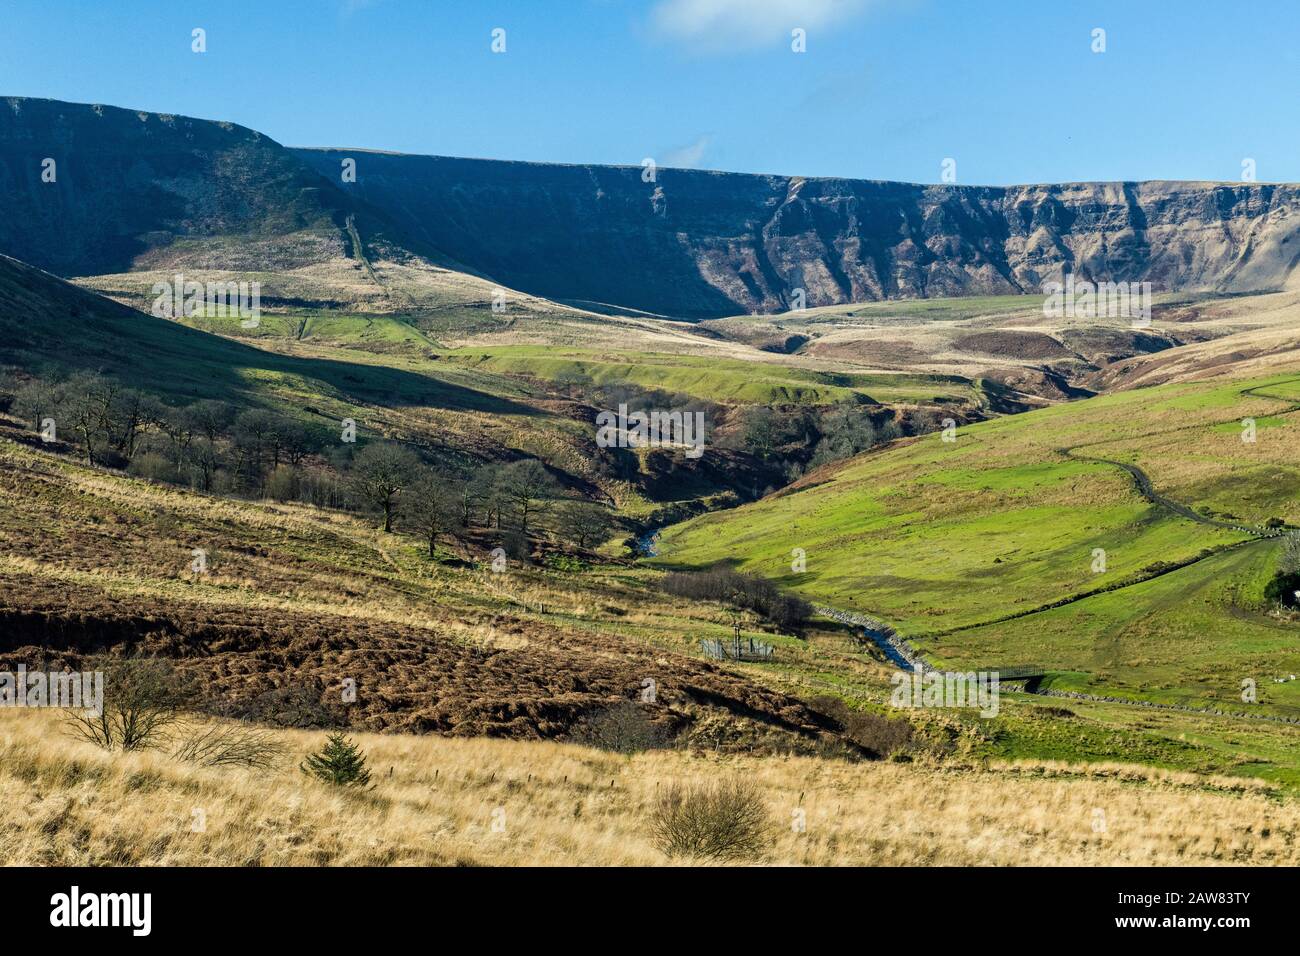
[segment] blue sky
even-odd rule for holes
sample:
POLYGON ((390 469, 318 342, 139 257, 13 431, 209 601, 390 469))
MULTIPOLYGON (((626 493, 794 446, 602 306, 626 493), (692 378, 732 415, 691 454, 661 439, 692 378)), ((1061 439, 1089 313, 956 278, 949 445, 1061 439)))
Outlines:
POLYGON ((1004 0, 260 0, 111 0, 0 0, 0 95, 44 96, 236 121, 288 145, 367 147, 417 153, 579 163, 658 163, 740 171, 938 182, 944 158, 953 158, 961 184, 1158 178, 1238 180, 1244 158, 1254 159, 1259 181, 1300 181, 1300 4, 1287 0, 1239 4, 1201 0, 1004 0), (191 30, 206 30, 207 53, 191 52, 191 30), (791 29, 806 30, 806 53, 791 51, 791 29), (505 29, 506 52, 491 52, 493 29, 505 29), (1092 52, 1096 28, 1105 30, 1105 53, 1092 52))

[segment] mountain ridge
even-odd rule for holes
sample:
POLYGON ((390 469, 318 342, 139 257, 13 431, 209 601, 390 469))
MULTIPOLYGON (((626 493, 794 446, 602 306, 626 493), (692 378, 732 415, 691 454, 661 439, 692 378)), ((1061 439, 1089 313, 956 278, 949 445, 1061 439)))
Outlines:
MULTIPOLYGON (((669 169, 656 169, 654 183, 643 182, 640 167, 554 165, 387 154, 358 154, 357 192, 450 255, 515 288, 554 298, 600 301, 689 318, 785 311, 796 305, 799 288, 808 307, 896 299, 1033 292, 1067 271, 1098 281, 1151 281, 1156 291, 1257 291, 1283 288, 1293 276, 1298 255, 1285 248, 1300 229, 1294 210, 1300 187, 1289 184, 1227 184, 1166 181, 1009 187, 907 184, 884 181, 772 176, 669 169)), ((349 150, 297 149, 293 151, 320 172, 335 167, 349 150)))
POLYGON ((1035 292, 1067 272, 1095 281, 1150 282, 1155 291, 1263 291, 1295 287, 1300 253, 1300 185, 1177 181, 970 186, 658 168, 647 182, 640 167, 467 159, 328 147, 284 147, 266 135, 238 124, 120 108, 13 97, 0 100, 0 251, 67 277, 178 267, 258 271, 299 268, 355 256, 345 223, 350 215, 374 258, 445 263, 519 291, 562 301, 598 302, 659 315, 699 319, 871 301, 1035 292), (343 182, 340 161, 358 158, 356 182, 343 182), (40 179, 45 157, 59 164, 55 184, 40 179))

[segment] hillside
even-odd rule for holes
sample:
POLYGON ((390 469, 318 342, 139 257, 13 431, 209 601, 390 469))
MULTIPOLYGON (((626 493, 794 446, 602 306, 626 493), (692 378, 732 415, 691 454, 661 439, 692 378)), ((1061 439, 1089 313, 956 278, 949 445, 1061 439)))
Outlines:
POLYGON ((0 251, 64 276, 122 272, 151 265, 164 268, 289 269, 348 255, 347 216, 359 214, 369 234, 382 224, 265 135, 234 124, 100 106, 27 98, 8 98, 0 102, 0 189, 6 212, 0 223, 0 251), (43 181, 43 160, 54 160, 54 182, 43 181))
POLYGON ((293 153, 324 175, 334 174, 345 157, 357 159, 356 193, 401 222, 404 228, 453 258, 512 287, 556 299, 608 303, 678 317, 709 318, 738 313, 777 313, 791 309, 794 288, 804 288, 809 307, 888 299, 1033 293, 1064 271, 1105 281, 1151 282, 1156 292, 1279 290, 1290 282, 1298 258, 1293 240, 1300 229, 1296 186, 1175 182, 1079 183, 999 187, 933 185, 659 169, 653 182, 643 182, 641 167, 564 166, 326 149, 296 149, 293 153))
MULTIPOLYGON (((84 665, 89 653, 144 654, 167 660, 204 689, 187 703, 193 709, 275 726, 340 726, 382 732, 582 740, 586 723, 654 684, 654 706, 645 709, 663 743, 683 752, 809 753, 852 758, 886 756, 950 767, 1017 759, 1087 765, 1119 760, 1205 775, 1261 778, 1291 788, 1300 784, 1296 726, 1084 701, 1053 711, 1040 707, 1043 698, 1005 686, 998 715, 988 720, 975 712, 891 708, 891 666, 839 624, 819 620, 791 635, 746 610, 738 615, 743 637, 773 643, 777 659, 767 664, 723 663, 705 657, 700 641, 730 637, 737 615, 724 604, 673 596, 657 570, 598 558, 553 561, 553 544, 533 562, 490 571, 492 539, 441 540, 434 558, 416 535, 379 533, 371 517, 299 503, 222 497, 83 466, 43 447, 0 415, 0 643, 0 667, 84 665), (357 700, 344 704, 339 690, 347 677, 356 682, 357 700), (195 548, 206 554, 207 571, 192 571, 195 548)), ((1270 686, 1264 692, 1271 713, 1279 711, 1270 686)), ((634 722, 627 739, 642 739, 634 722)))
POLYGON ((666 857, 653 836, 655 800, 672 785, 701 786, 721 779, 746 778, 758 787, 765 821, 757 862, 779 865, 1296 865, 1300 807, 1266 787, 1244 782, 1111 765, 1088 769, 1052 764, 952 768, 662 752, 626 756, 558 743, 355 735, 375 772, 376 791, 349 794, 306 779, 295 767, 323 741, 323 734, 279 730, 273 737, 286 751, 276 767, 267 771, 198 767, 155 752, 111 756, 68 737, 49 714, 21 711, 7 714, 0 728, 0 782, 10 796, 0 811, 0 857, 16 865, 136 865, 342 866, 409 865, 656 866, 704 861, 666 857), (802 809, 804 831, 790 825, 802 809))
POLYGON ((767 316, 736 316, 700 322, 700 329, 766 351, 791 353, 802 364, 835 363, 874 370, 945 375, 991 380, 1017 392, 1049 402, 1080 398, 1092 393, 1223 376, 1247 377, 1295 366, 1299 344, 1300 294, 1293 292, 1244 294, 1181 293, 1153 295, 1150 320, 1138 324, 1130 317, 1045 315, 1042 295, 997 296, 849 304, 767 316))
POLYGON ((865 613, 891 625, 939 665, 970 669, 1035 665, 1049 671, 1048 687, 1166 702, 1240 710, 1241 678, 1252 677, 1262 688, 1259 709, 1291 716, 1300 714, 1299 685, 1283 678, 1300 670, 1288 617, 1273 614, 1262 592, 1276 565, 1278 544, 1269 525, 1300 525, 1296 488, 1297 382, 1295 373, 1261 379, 1168 385, 1108 395, 960 428, 952 443, 933 433, 816 472, 759 502, 671 527, 661 536, 659 562, 675 566, 729 561, 833 606, 865 613), (790 556, 796 547, 806 554, 806 572, 794 573, 790 556), (1243 441, 1243 418, 1256 423, 1255 441, 1243 441), (1152 483, 1146 493, 1135 474, 1152 483))
POLYGON ((277 723, 297 711, 312 715, 307 725, 336 721, 359 729, 528 738, 566 738, 585 717, 640 693, 646 678, 655 680, 657 695, 649 716, 685 740, 697 737, 716 747, 769 745, 788 750, 836 749, 836 724, 793 697, 658 644, 660 636, 674 633, 719 634, 725 627, 710 610, 671 600, 635 611, 642 589, 615 566, 586 575, 515 563, 508 573, 493 574, 486 550, 467 561, 447 552, 432 560, 416 538, 377 534, 365 519, 305 505, 242 502, 96 471, 20 443, 12 422, 0 420, 0 582, 0 669, 74 666, 99 649, 162 656, 204 688, 190 707, 277 723), (359 687, 356 702, 345 708, 337 691, 347 677, 359 687), (196 547, 208 556, 204 573, 191 571, 196 547), (54 527, 37 518, 57 512, 54 527))
POLYGON ((64 375, 79 371, 95 371, 128 380, 173 402, 207 398, 289 406, 309 394, 319 410, 337 411, 335 421, 350 412, 358 414, 372 402, 401 402, 436 408, 523 411, 507 400, 455 381, 370 363, 282 355, 137 311, 6 256, 0 256, 0 362, 32 371, 45 370, 64 375))

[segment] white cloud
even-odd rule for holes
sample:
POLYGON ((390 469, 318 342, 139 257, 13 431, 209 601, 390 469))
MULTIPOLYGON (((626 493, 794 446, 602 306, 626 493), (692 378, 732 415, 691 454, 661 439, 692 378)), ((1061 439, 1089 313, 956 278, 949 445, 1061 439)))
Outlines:
POLYGON ((711 140, 711 136, 705 135, 688 145, 672 150, 663 156, 661 165, 665 167, 690 169, 697 168, 701 165, 711 140))
POLYGON ((810 32, 850 18, 862 10, 868 0, 661 0, 651 13, 654 27, 661 35, 699 47, 721 49, 757 46, 789 41, 793 29, 802 28, 810 32))

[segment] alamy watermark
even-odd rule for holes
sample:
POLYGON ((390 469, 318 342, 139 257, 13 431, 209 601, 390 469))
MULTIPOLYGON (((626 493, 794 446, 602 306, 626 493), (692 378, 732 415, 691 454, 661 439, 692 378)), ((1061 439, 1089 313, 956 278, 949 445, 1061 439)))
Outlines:
POLYGON ((218 281, 200 282, 187 279, 178 272, 171 281, 161 281, 154 284, 151 291, 155 298, 151 311, 154 316, 161 318, 175 318, 199 316, 216 318, 239 317, 241 328, 254 329, 259 327, 261 314, 260 281, 218 281))
POLYGON ((59 708, 81 710, 88 716, 97 717, 103 714, 103 672, 27 671, 26 665, 20 663, 17 672, 0 671, 0 707, 47 708, 59 708))
POLYGON ((1000 705, 1000 672, 943 672, 935 670, 924 671, 918 666, 912 672, 898 671, 890 677, 894 687, 890 703, 894 708, 978 708, 982 717, 990 718, 998 716, 1000 705))
POLYGON ((686 458, 696 459, 702 456, 705 444, 705 416, 703 411, 636 411, 629 413, 626 404, 619 404, 617 412, 603 411, 596 416, 597 433, 596 440, 598 447, 641 448, 686 447, 686 458))
POLYGON ((1076 279, 1073 274, 1066 274, 1064 282, 1047 282, 1042 287, 1044 296, 1043 315, 1049 318, 1096 318, 1101 317, 1134 319, 1134 327, 1148 327, 1151 323, 1152 289, 1150 282, 1094 282, 1076 279))
POLYGON ((134 937, 150 936, 151 924, 152 894, 147 892, 98 893, 81 891, 79 885, 72 885, 68 893, 56 893, 50 897, 51 912, 49 918, 50 926, 58 928, 94 927, 119 927, 130 928, 134 937))

